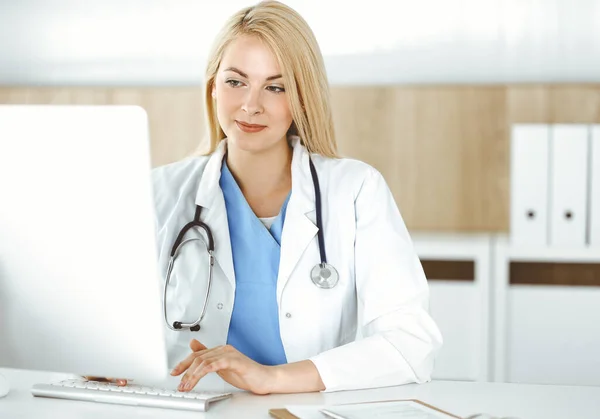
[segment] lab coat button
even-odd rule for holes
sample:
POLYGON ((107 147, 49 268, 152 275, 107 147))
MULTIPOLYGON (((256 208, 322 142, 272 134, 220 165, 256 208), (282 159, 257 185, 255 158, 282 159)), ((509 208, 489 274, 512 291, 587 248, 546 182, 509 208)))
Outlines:
POLYGON ((291 313, 287 312, 289 313, 286 313, 286 317, 289 318, 291 318, 291 313))
POLYGON ((217 307, 220 311, 223 307, 223 304, 222 303, 218 303, 217 306, 217 307))

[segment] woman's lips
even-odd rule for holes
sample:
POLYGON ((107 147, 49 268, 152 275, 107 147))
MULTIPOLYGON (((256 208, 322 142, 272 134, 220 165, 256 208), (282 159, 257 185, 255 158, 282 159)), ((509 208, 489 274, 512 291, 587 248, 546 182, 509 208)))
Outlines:
POLYGON ((237 121, 235 121, 238 127, 244 132, 250 133, 254 133, 259 132, 266 128, 267 127, 262 125, 248 124, 244 123, 236 120, 237 121))

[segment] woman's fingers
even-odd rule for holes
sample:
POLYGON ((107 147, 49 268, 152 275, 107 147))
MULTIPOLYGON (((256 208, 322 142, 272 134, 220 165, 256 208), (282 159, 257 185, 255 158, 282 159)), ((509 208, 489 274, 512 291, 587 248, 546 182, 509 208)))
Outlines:
POLYGON ((193 389, 200 380, 210 372, 216 372, 223 369, 231 368, 237 362, 237 354, 233 352, 223 351, 212 355, 213 356, 206 355, 197 359, 193 365, 188 370, 181 382, 177 390, 184 391, 188 391, 193 389))
MULTIPOLYGON (((189 380, 189 376, 202 361, 204 357, 213 356, 224 351, 226 346, 219 346, 214 348, 194 353, 195 356, 191 362, 185 364, 181 363, 174 369, 171 375, 178 375, 184 371, 185 373, 181 381, 183 382, 189 380), (183 370, 183 365, 185 367, 183 370), (173 373, 173 372, 177 372, 174 374, 173 373)), ((186 357, 186 361, 188 360, 186 357)))
POLYGON ((188 369, 192 364, 196 358, 202 355, 209 350, 205 349, 206 350, 201 350, 197 352, 193 352, 189 355, 182 361, 175 366, 171 372, 171 375, 176 376, 182 373, 188 369))
POLYGON ((190 342, 190 349, 195 352, 208 349, 208 348, 197 340, 196 339, 192 339, 190 342))
POLYGON ((191 339, 189 347, 193 350, 191 354, 178 364, 177 364, 171 372, 171 375, 176 376, 187 370, 192 363, 203 351, 208 351, 207 347, 195 339, 191 339))

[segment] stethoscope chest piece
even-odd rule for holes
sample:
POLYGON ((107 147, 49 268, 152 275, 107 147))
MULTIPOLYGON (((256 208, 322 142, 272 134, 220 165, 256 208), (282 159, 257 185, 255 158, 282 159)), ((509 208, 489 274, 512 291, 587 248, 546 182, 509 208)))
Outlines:
POLYGON ((311 271, 311 278, 313 282, 317 287, 325 289, 330 289, 336 286, 339 280, 339 276, 337 270, 331 265, 327 263, 320 263, 315 265, 311 271))

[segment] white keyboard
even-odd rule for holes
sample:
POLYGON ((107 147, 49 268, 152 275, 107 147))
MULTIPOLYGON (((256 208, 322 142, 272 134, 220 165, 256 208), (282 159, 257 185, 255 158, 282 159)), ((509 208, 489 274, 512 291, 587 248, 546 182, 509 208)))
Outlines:
POLYGON ((71 379, 49 384, 35 384, 31 390, 34 396, 106 403, 140 406, 199 411, 208 411, 209 403, 230 397, 232 393, 194 392, 182 392, 151 387, 129 384, 125 386, 118 386, 112 383, 92 381, 77 379, 71 379))

